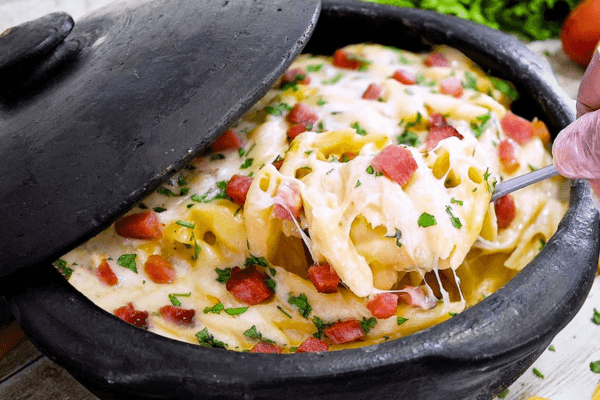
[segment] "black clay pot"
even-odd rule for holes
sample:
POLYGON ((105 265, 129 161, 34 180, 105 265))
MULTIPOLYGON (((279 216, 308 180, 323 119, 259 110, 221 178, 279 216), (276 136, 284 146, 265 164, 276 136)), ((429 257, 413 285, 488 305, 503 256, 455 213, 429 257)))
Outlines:
MULTIPOLYGON (((570 207, 557 232, 534 261, 496 293, 444 323, 401 339, 362 348, 329 353, 278 355, 240 353, 200 347, 167 339, 133 327, 98 308, 74 289, 49 265, 33 267, 14 276, 9 296, 13 313, 33 343, 99 397, 109 399, 157 398, 203 398, 336 399, 363 398, 394 399, 489 399, 513 382, 539 355, 579 309, 590 289, 597 266, 599 239, 598 213, 593 208, 588 183, 576 180, 572 185, 570 207)), ((326 54, 343 45, 368 41, 414 50, 425 49, 432 44, 447 44, 460 50, 493 74, 514 82, 522 98, 514 105, 514 111, 528 117, 537 116, 546 121, 554 134, 573 120, 574 115, 561 95, 548 66, 511 37, 478 25, 427 11, 379 6, 362 2, 323 1, 323 8, 315 31, 304 51, 326 54)))

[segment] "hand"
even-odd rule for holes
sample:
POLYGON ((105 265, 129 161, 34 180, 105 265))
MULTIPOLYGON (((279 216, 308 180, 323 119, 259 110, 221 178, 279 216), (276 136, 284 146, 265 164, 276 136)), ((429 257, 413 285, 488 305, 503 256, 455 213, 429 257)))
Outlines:
POLYGON ((570 178, 588 179, 595 193, 600 196, 600 53, 596 50, 593 57, 586 70, 579 88, 576 106, 577 120, 561 131, 554 142, 553 149, 554 164, 561 175, 570 178))

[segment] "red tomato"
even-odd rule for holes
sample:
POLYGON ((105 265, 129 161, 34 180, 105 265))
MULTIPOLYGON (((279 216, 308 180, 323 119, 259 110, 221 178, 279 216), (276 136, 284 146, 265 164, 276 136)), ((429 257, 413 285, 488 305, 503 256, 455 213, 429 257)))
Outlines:
POLYGON ((586 68, 592 58, 595 49, 600 39, 600 23, 598 23, 598 15, 600 15, 600 1, 596 0, 584 0, 574 8, 564 22, 562 26, 560 37, 564 51, 575 63, 579 64, 582 68, 586 68))
POLYGON ((367 308, 375 318, 380 319, 384 319, 392 317, 396 313, 398 306, 398 295, 393 293, 382 293, 377 295, 371 300, 367 304, 367 308))
POLYGON ((227 195, 233 199, 236 204, 240 205, 244 205, 248 192, 253 180, 253 178, 246 176, 237 174, 232 176, 228 183, 226 187, 226 191, 227 195))
POLYGON ((312 265, 308 270, 308 274, 309 278, 319 293, 337 293, 337 288, 340 281, 339 277, 333 268, 328 264, 324 264, 320 265, 312 265))
POLYGON ((359 339, 363 337, 364 333, 360 325, 359 321, 353 319, 349 320, 337 322, 332 325, 324 330, 325 335, 330 339, 333 344, 341 344, 351 342, 359 339))
POLYGON ((162 256, 158 255, 151 255, 147 260, 144 266, 144 270, 151 280, 156 283, 162 284, 171 283, 174 279, 176 275, 176 271, 169 262, 165 260, 162 256))
POLYGON ((249 305, 255 305, 267 300, 273 296, 273 292, 268 286, 266 282, 267 276, 256 270, 255 266, 250 266, 244 269, 240 269, 239 267, 234 267, 231 272, 231 276, 226 285, 226 289, 239 301, 249 305))
POLYGON ((241 140, 238 136, 234 131, 230 129, 224 132, 211 146, 211 150, 214 152, 219 152, 230 149, 236 149, 242 147, 243 144, 241 140))
POLYGON ((118 284, 118 278, 112 270, 106 259, 104 259, 98 268, 97 273, 100 280, 104 283, 109 286, 114 286, 118 284))
POLYGON ((113 311, 114 315, 123 320, 137 327, 146 329, 148 328, 147 321, 148 315, 149 315, 147 311, 138 311, 133 307, 132 303, 128 303, 128 304, 113 311))
POLYGON ((508 139, 504 139, 498 146, 498 153, 500 161, 504 168, 507 172, 511 173, 518 169, 520 165, 516 156, 516 146, 512 140, 508 139))
POLYGON ((261 342, 257 344, 249 351, 252 353, 272 353, 281 354, 282 352, 281 348, 279 346, 269 343, 265 342, 261 342))
POLYGON ((156 213, 152 211, 146 211, 129 215, 120 219, 120 220, 115 223, 115 229, 117 234, 123 237, 136 239, 157 240, 162 238, 161 226, 156 213))
POLYGON ((167 305, 160 308, 159 311, 160 315, 166 320, 178 325, 186 326, 190 326, 194 325, 195 310, 191 309, 185 309, 172 305, 167 305))
POLYGON ((317 339, 313 337, 309 337, 297 348, 296 353, 316 353, 330 350, 329 349, 329 344, 323 340, 317 339))
POLYGON ((497 224, 499 229, 504 229, 508 227, 514 219, 516 215, 516 208, 514 200, 512 196, 508 194, 494 201, 494 205, 497 218, 497 224))

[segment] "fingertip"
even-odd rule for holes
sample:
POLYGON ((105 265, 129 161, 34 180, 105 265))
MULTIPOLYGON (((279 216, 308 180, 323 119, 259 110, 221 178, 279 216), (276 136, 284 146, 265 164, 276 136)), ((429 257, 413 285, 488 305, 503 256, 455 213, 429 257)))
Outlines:
POLYGON ((600 78, 600 52, 596 49, 591 61, 586 69, 580 85, 577 97, 577 106, 576 104, 577 117, 591 111, 600 109, 600 85, 596 85, 600 78))

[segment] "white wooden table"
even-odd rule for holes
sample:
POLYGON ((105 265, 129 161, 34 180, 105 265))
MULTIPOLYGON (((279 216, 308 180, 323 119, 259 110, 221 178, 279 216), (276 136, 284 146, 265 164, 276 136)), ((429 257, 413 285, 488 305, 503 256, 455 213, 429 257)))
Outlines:
MULTIPOLYGON (((589 297, 581 310, 573 320, 552 342, 554 351, 546 350, 536 362, 510 387, 505 399, 514 400, 524 400, 533 395, 552 400, 590 400, 600 381, 600 374, 593 373, 589 366, 590 362, 600 360, 600 326, 593 323, 594 308, 600 310, 600 277, 597 277, 589 297), (544 375, 543 379, 534 374, 533 367, 544 375)), ((0 321, 0 399, 71 399, 88 400, 96 398, 72 378, 68 373, 37 351, 20 330, 15 321, 0 321)), ((83 15, 114 0, 0 0, 0 32, 13 25, 33 19, 54 11, 66 11, 74 17, 75 21, 83 15)), ((548 59, 558 77, 559 83, 572 98, 576 97, 577 90, 583 71, 570 63, 560 48, 559 41, 530 43, 531 49, 548 59)), ((0 300, 0 316, 6 307, 0 300)))

